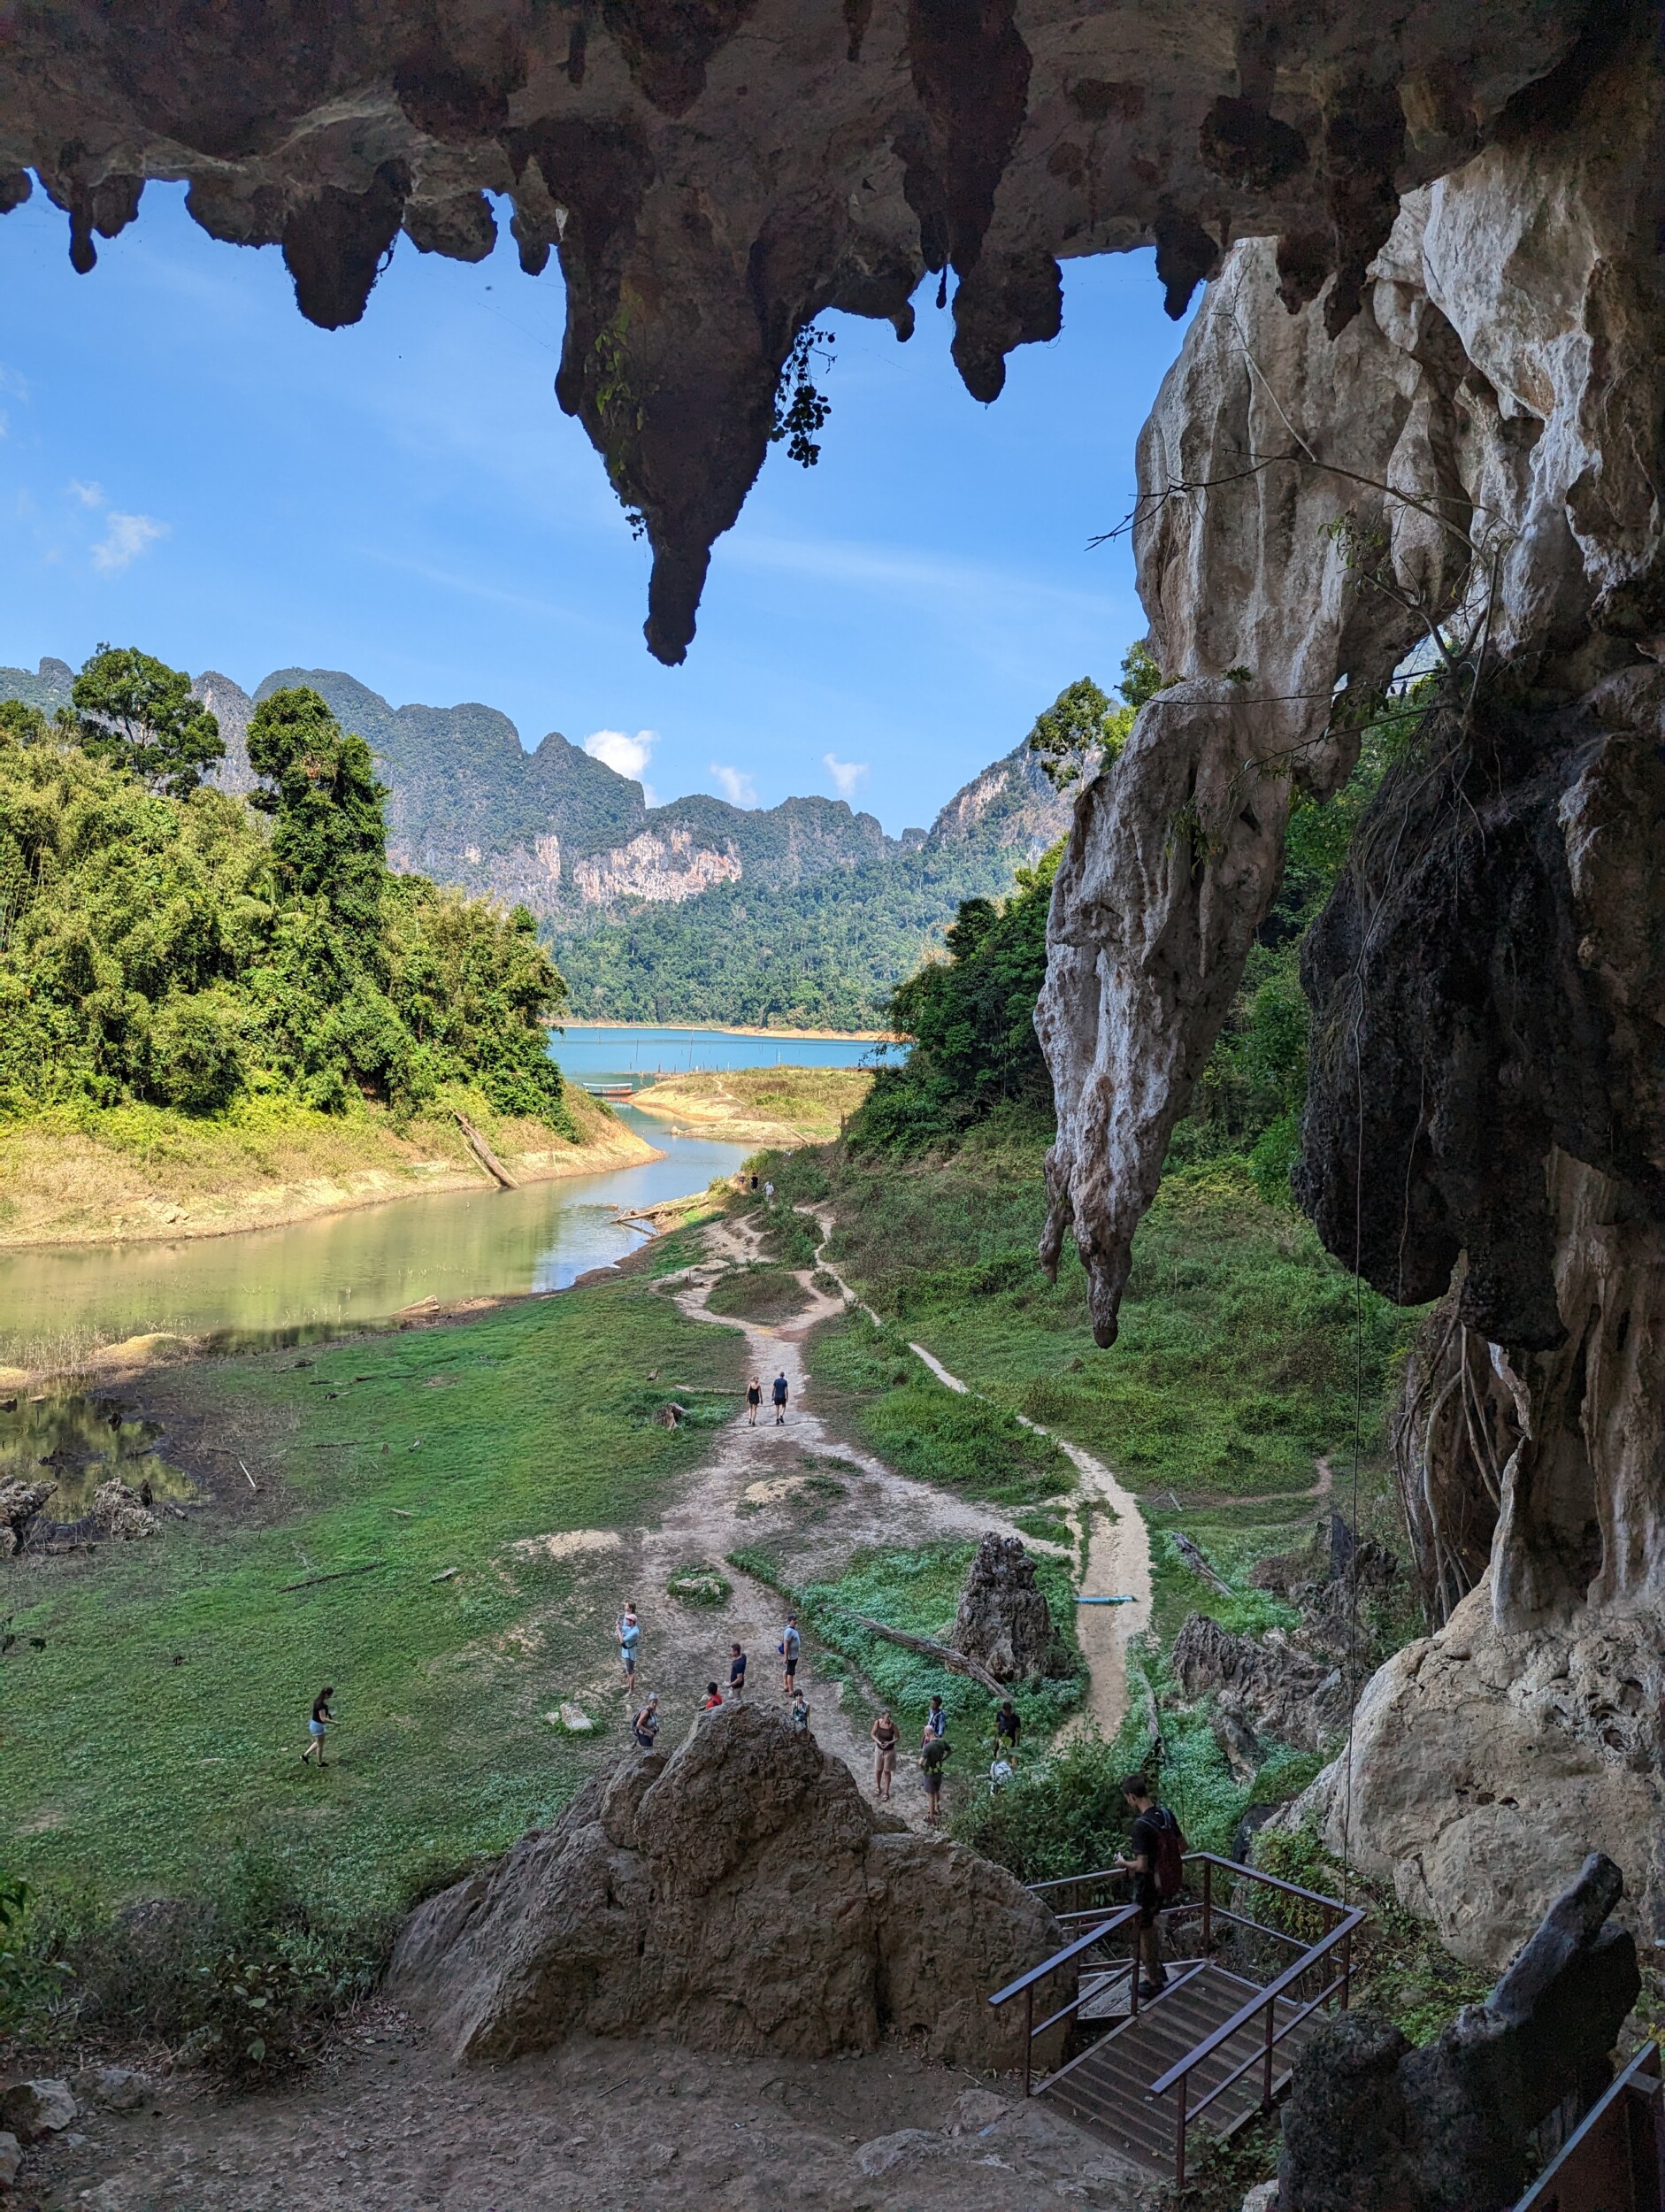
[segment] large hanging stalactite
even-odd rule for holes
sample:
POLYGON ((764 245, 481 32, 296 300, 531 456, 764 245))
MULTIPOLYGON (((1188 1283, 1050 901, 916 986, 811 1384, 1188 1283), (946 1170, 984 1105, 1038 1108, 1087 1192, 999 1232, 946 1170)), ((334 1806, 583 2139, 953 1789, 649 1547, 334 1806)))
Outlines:
POLYGON ((1584 0, 1448 0, 1386 19, 1360 1, 1270 15, 1257 0, 1201 0, 1178 21, 1134 0, 857 0, 808 10, 791 0, 426 0, 419 9, 326 0, 70 0, 9 12, 0 99, 0 212, 21 201, 30 167, 67 212, 76 267, 133 217, 146 178, 185 179, 189 211, 219 240, 285 247, 302 311, 330 328, 358 318, 400 227, 424 250, 476 259, 492 236, 482 194, 507 195, 525 269, 538 275, 559 248, 572 307, 559 386, 653 545, 648 646, 670 663, 687 650, 714 540, 732 525, 766 454, 776 380, 798 332, 829 304, 911 327, 909 297, 926 272, 955 273, 953 358, 972 394, 993 398, 1012 348, 1055 337, 1062 317, 1061 258, 1150 244, 1175 315, 1238 237, 1278 237, 1291 298, 1326 296, 1331 327, 1364 323, 1365 270, 1401 198, 1485 146, 1523 96, 1580 53, 1584 0))

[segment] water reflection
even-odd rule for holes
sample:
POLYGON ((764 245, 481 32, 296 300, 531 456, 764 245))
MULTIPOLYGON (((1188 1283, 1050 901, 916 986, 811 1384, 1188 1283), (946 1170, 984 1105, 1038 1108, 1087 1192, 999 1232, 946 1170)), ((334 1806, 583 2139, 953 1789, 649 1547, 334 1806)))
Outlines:
POLYGON ((641 1242, 641 1233, 617 1223, 615 1214, 698 1190, 739 1167, 748 1148, 672 1133, 624 1108, 621 1116, 667 1156, 644 1165, 507 1191, 426 1194, 286 1226, 217 1237, 119 1245, 38 1248, 0 1255, 0 1363, 35 1367, 84 1355, 98 1346, 147 1333, 307 1333, 380 1320, 417 1302, 563 1288, 585 1270, 616 1259, 641 1242))
POLYGON ((154 1425, 128 1417, 113 1401, 75 1392, 54 1392, 0 1401, 0 1484, 49 1482, 56 1486, 43 1510, 57 1523, 76 1522, 89 1511, 97 1488, 116 1474, 134 1491, 148 1481, 153 1498, 183 1502, 195 1494, 188 1480, 157 1456, 158 1431, 154 1425))

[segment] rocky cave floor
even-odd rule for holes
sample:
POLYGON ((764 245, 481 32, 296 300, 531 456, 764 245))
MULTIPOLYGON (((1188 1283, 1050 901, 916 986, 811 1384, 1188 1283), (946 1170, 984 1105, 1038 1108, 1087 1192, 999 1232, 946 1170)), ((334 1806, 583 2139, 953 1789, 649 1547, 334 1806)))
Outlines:
POLYGON ((544 2055, 458 2075, 397 2010, 372 2004, 349 2023, 311 2070, 290 2087, 245 2098, 219 2095, 189 2075, 151 2077, 143 2105, 130 2114, 84 2108, 74 2128, 29 2156, 14 2203, 44 2212, 311 2212, 351 2202, 362 2212, 536 2212, 583 2205, 616 2212, 707 2207, 738 2212, 828 2208, 828 2212, 1019 2212, 1070 2202, 1132 2212, 1154 2201, 1152 2185, 1073 2124, 975 2075, 921 2059, 906 2043, 892 2042, 872 2055, 831 2061, 753 2060, 652 2043, 575 2039, 544 2055))

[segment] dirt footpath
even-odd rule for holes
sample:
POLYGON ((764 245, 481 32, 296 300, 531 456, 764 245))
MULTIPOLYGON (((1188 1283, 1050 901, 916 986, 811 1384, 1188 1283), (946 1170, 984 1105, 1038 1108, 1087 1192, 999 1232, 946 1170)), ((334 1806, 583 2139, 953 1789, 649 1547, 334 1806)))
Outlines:
POLYGON ((575 2041, 508 2067, 453 2074, 395 2011, 377 2007, 300 2085, 259 2097, 222 2098, 186 2078, 160 2081, 138 2113, 83 2117, 70 2140, 31 2157, 19 2196, 49 2212, 1057 2212, 1062 2202, 1131 2212, 1151 2202, 1151 2186, 1108 2148, 1063 2118, 895 2044, 865 2057, 821 2062, 743 2060, 647 2042, 575 2041))
MULTIPOLYGON (((747 1372, 760 1377, 766 1398, 754 1428, 744 1412, 717 1439, 710 1460, 678 1505, 637 1539, 638 1594, 645 1611, 639 1687, 660 1689, 663 1709, 678 1733, 710 1678, 726 1690, 729 1642, 738 1640, 749 1655, 748 1696, 779 1698, 784 1601, 777 1593, 725 1566, 733 1591, 722 1608, 688 1608, 663 1596, 670 1575, 691 1561, 721 1564, 735 1548, 756 1543, 780 1561, 794 1585, 840 1574, 854 1552, 883 1545, 910 1548, 940 1540, 974 1541, 990 1528, 1015 1533, 1006 1515, 898 1475, 878 1459, 830 1435, 816 1410, 803 1353, 811 1328, 843 1310, 840 1296, 814 1290, 808 1270, 798 1277, 810 1302, 802 1314, 781 1326, 712 1318, 712 1325, 742 1329, 747 1341, 747 1372), (787 1419, 777 1426, 767 1394, 779 1371, 788 1377, 787 1419)), ((845 1760, 871 1798, 871 1715, 852 1686, 840 1705, 837 1684, 817 1676, 814 1645, 809 1643, 798 1670, 817 1740, 845 1760)), ((709 1289, 727 1268, 759 1256, 756 1242, 742 1225, 721 1222, 707 1230, 707 1257, 673 1293, 689 1316, 704 1319, 709 1289)), ((925 1793, 906 1745, 894 1781, 893 1810, 923 1825, 925 1793)))

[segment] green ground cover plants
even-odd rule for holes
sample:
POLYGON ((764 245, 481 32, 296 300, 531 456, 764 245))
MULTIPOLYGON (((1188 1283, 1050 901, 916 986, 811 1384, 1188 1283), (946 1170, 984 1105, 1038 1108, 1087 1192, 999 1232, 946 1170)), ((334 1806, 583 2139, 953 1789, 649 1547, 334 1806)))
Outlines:
POLYGON ((687 1320, 644 1271, 603 1286, 508 1307, 473 1322, 332 1343, 303 1367, 288 1352, 195 1365, 173 1386, 258 1472, 273 1517, 211 1512, 153 1542, 104 1548, 94 1563, 3 1567, 0 1606, 46 1646, 4 1662, 0 1809, 6 1869, 39 1885, 73 1881, 104 1900, 193 1892, 237 1841, 257 1836, 293 1856, 311 1908, 369 1914, 403 1903, 414 1889, 547 1820, 580 1782, 587 1762, 541 1719, 560 1696, 613 1687, 611 1619, 622 1598, 604 1549, 565 1549, 563 1533, 639 1524, 707 1449, 710 1429, 735 1410, 743 1346, 740 1334, 687 1320), (323 1776, 299 1764, 310 1700, 326 1681, 335 1686, 340 1726, 323 1776), (675 1431, 658 1417, 679 1389, 691 1412, 675 1431))
POLYGON ((753 1263, 733 1269, 717 1279, 708 1297, 708 1310, 720 1317, 747 1318, 770 1324, 784 1321, 802 1311, 810 1300, 792 1270, 778 1263, 753 1263))
MULTIPOLYGON (((917 1743, 932 1696, 940 1695, 949 1717, 948 1733, 960 1755, 955 1771, 961 1784, 977 1776, 991 1756, 993 1700, 982 1686, 923 1655, 908 1651, 859 1624, 858 1615, 941 1643, 951 1632, 974 1547, 962 1543, 938 1543, 913 1548, 884 1548, 856 1553, 837 1578, 792 1587, 771 1554, 756 1547, 731 1554, 732 1565, 781 1591, 796 1603, 802 1622, 832 1658, 817 1661, 817 1671, 840 1680, 857 1675, 901 1722, 905 1743, 917 1743)), ((1060 1657, 1069 1669, 1036 1685, 1013 1685, 1010 1694, 1032 1744, 1043 1740, 1078 1706, 1084 1670, 1073 1628, 1073 1587, 1065 1565, 1038 1557, 1037 1578, 1051 1609, 1060 1657)))

